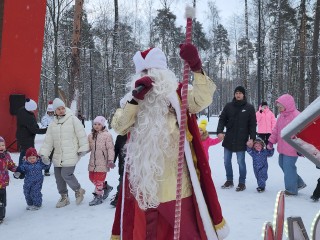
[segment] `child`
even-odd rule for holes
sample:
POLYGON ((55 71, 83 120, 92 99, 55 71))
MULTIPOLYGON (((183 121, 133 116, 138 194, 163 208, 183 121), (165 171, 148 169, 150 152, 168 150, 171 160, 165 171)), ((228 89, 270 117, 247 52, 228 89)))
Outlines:
POLYGON ((16 170, 16 166, 12 159, 10 155, 6 150, 5 144, 5 140, 1 137, 0 138, 0 224, 2 223, 5 217, 6 207, 6 188, 9 184, 9 175, 8 170, 15 172, 16 170))
POLYGON ((253 167, 255 176, 257 180, 258 185, 257 190, 260 193, 265 191, 266 181, 268 179, 268 175, 267 173, 268 169, 268 165, 267 158, 273 156, 274 152, 274 149, 265 149, 265 144, 263 140, 259 138, 253 141, 255 142, 249 141, 247 143, 247 151, 252 158, 253 160, 253 167))
POLYGON ((222 141, 218 138, 210 138, 208 133, 206 129, 208 122, 206 119, 202 119, 204 120, 201 120, 199 125, 198 125, 201 138, 202 142, 202 144, 204 148, 206 155, 208 162, 209 160, 209 147, 217 144, 222 141))
POLYGON ((92 133, 90 133, 88 137, 90 149, 91 150, 89 166, 88 165, 89 177, 90 181, 95 185, 94 199, 89 203, 89 206, 99 205, 107 198, 113 187, 109 186, 105 180, 108 171, 115 166, 114 161, 114 146, 112 136, 105 128, 105 124, 106 120, 103 116, 97 116, 93 122, 93 126, 92 133))
MULTIPOLYGON (((42 127, 47 128, 54 119, 53 101, 49 101, 46 112, 46 114, 42 117, 41 122, 42 127)), ((49 171, 51 166, 51 162, 50 161, 49 167, 50 168, 46 169, 44 175, 46 176, 50 176, 50 172, 49 171)), ((52 160, 53 152, 54 151, 52 151, 49 157, 50 160, 52 160)))
POLYGON ((24 184, 23 188, 25 197, 27 204, 26 210, 32 210, 32 211, 40 209, 42 204, 42 195, 41 191, 44 177, 41 171, 48 168, 49 166, 44 164, 41 159, 38 155, 36 149, 31 147, 27 149, 26 154, 26 160, 16 169, 15 177, 19 177, 19 173, 25 174, 24 184))
POLYGON ((297 151, 290 145, 281 137, 281 132, 300 112, 296 108, 295 102, 293 97, 289 94, 285 94, 276 99, 276 104, 281 115, 279 116, 275 126, 272 131, 272 133, 268 140, 269 142, 267 146, 268 149, 273 149, 273 144, 277 144, 277 150, 279 153, 279 165, 282 170, 284 174, 285 191, 285 195, 290 196, 298 195, 298 191, 306 187, 306 185, 302 179, 298 174, 296 164, 298 157, 297 151))

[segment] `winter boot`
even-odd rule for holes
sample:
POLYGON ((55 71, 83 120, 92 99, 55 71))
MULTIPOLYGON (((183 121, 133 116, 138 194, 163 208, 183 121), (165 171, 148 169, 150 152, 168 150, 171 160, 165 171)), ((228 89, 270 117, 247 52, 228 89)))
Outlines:
POLYGON ((107 181, 105 181, 105 185, 103 197, 104 200, 107 199, 107 198, 112 190, 113 190, 113 187, 109 185, 108 185, 107 181))
POLYGON ((28 205, 26 208, 26 210, 32 210, 33 209, 33 205, 28 205))
POLYGON ((94 198, 90 203, 89 201, 89 206, 93 206, 98 205, 103 203, 103 197, 102 195, 98 195, 95 193, 93 193, 94 197, 94 198))
POLYGON ((79 190, 75 191, 76 203, 78 205, 83 201, 85 192, 85 190, 81 188, 79 190))
POLYGON ((116 207, 118 199, 118 191, 116 195, 114 195, 114 196, 110 203, 110 205, 114 206, 115 207, 116 207))
POLYGON ((233 181, 228 180, 224 183, 225 184, 220 187, 223 189, 228 189, 233 187, 234 185, 233 181))
POLYGON ((36 211, 40 209, 42 207, 40 206, 33 206, 31 210, 30 208, 31 211, 36 211))
POLYGON ((61 194, 61 198, 60 199, 56 205, 56 208, 61 208, 66 206, 70 204, 69 198, 67 194, 61 194))
POLYGON ((239 183, 236 189, 237 192, 244 191, 246 188, 245 184, 241 183, 239 183))

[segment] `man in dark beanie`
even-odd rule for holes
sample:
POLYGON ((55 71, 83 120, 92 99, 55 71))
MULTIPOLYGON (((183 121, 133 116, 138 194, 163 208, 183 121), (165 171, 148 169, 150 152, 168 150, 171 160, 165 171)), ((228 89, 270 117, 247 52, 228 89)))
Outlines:
POLYGON ((246 171, 245 154, 247 141, 253 141, 256 136, 256 117, 254 107, 247 102, 244 87, 239 86, 234 89, 234 97, 232 101, 226 104, 219 118, 219 121, 217 129, 218 139, 223 140, 222 145, 224 148, 224 163, 226 171, 226 175, 227 181, 221 187, 224 189, 232 188, 234 185, 233 181, 232 158, 233 151, 237 156, 237 160, 239 167, 239 184, 235 191, 242 191, 246 189, 245 183, 246 177, 246 171), (223 131, 226 126, 226 132, 224 135, 223 131))

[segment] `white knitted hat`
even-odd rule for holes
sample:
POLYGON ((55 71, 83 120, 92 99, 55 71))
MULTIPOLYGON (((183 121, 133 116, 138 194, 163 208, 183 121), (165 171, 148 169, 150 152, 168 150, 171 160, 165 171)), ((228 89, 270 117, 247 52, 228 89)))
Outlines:
POLYGON ((158 48, 152 48, 142 52, 139 51, 134 55, 133 60, 135 65, 136 73, 139 73, 146 69, 154 68, 163 69, 167 69, 167 64, 166 57, 162 51, 158 48))
POLYGON ((53 102, 53 110, 55 111, 57 108, 63 106, 61 107, 65 107, 65 103, 60 99, 59 98, 55 98, 53 102))
POLYGON ((25 109, 28 111, 35 111, 37 108, 37 104, 34 100, 27 98, 25 104, 25 109))

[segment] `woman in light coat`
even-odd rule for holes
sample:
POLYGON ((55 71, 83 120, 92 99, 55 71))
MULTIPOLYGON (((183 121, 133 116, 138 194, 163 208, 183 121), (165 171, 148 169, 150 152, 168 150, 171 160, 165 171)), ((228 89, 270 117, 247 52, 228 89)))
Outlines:
POLYGON ((75 190, 76 203, 80 204, 84 197, 85 190, 82 188, 74 174, 75 167, 80 158, 86 154, 89 150, 88 140, 84 129, 79 119, 74 115, 70 109, 66 108, 64 103, 61 99, 57 98, 53 100, 53 108, 55 112, 55 116, 53 121, 49 126, 44 142, 39 152, 44 162, 49 162, 50 153, 54 150, 52 160, 54 167, 54 172, 58 190, 61 195, 61 197, 56 206, 58 208, 66 206, 70 203, 68 193, 67 184, 74 192, 75 190))

